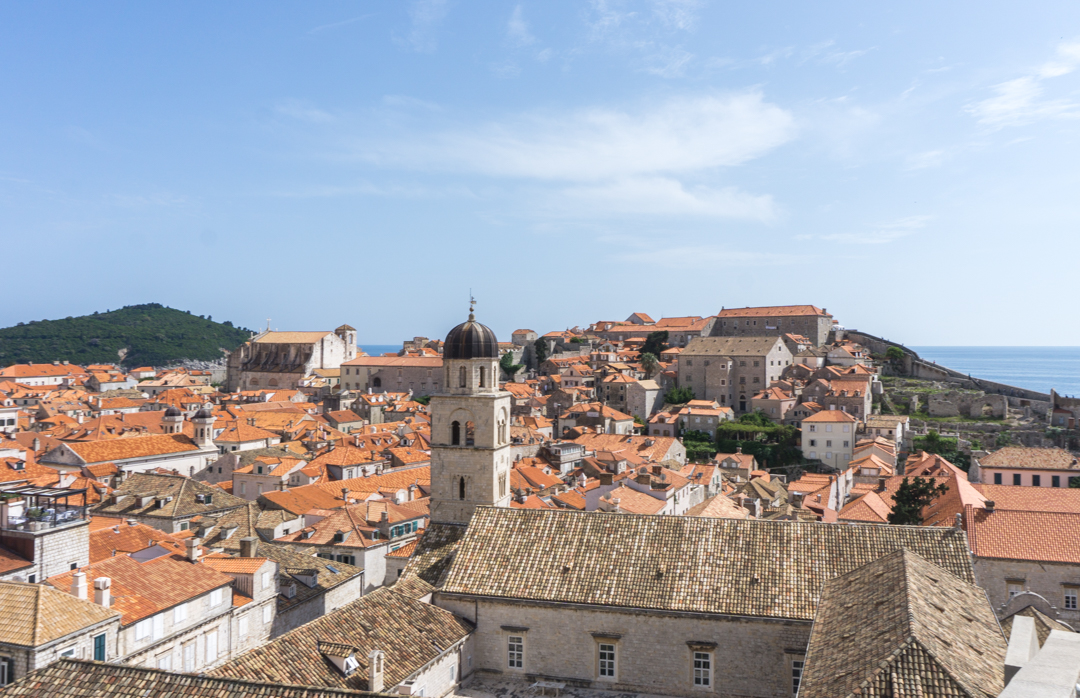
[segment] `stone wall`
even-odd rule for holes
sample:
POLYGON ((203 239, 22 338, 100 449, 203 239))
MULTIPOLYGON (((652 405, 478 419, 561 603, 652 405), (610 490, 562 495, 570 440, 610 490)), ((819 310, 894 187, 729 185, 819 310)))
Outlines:
POLYGON ((496 672, 506 676, 518 675, 525 681, 548 678, 595 689, 683 696, 699 696, 703 689, 692 684, 692 663, 694 650, 712 652, 713 684, 708 690, 727 696, 763 698, 789 698, 792 694, 791 660, 801 659, 809 640, 811 622, 756 619, 700 614, 673 614, 639 610, 503 601, 437 594, 435 604, 476 622, 474 668, 479 671, 496 672), (597 677, 598 643, 613 643, 617 646, 616 675, 612 681, 597 677), (510 634, 525 637, 524 664, 521 670, 507 666, 507 638, 510 634))
POLYGON ((977 582, 985 591, 992 607, 1000 618, 1003 609, 1009 598, 1007 585, 1008 581, 1023 582, 1024 590, 1035 592, 1047 600, 1059 614, 1057 618, 1075 628, 1080 624, 1080 610, 1064 610, 1064 585, 1080 587, 1080 565, 981 558, 975 557, 973 566, 977 582))

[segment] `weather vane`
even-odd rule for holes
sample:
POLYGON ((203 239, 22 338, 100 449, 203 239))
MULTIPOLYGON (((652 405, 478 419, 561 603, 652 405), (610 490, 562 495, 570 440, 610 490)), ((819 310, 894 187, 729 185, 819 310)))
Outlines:
POLYGON ((473 315, 476 301, 472 294, 471 289, 470 290, 470 315, 473 315))

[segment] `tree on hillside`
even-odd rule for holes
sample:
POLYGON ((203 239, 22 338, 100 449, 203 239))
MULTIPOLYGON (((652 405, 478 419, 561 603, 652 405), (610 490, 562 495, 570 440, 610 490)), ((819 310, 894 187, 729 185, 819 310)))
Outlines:
POLYGON ((538 366, 548 358, 546 339, 540 338, 533 343, 537 364, 538 366))
POLYGON ((687 403, 695 398, 693 391, 689 387, 672 388, 665 394, 664 399, 665 403, 672 404, 683 404, 687 403))
POLYGON ((889 524, 896 525, 922 525, 922 510, 948 489, 944 484, 934 485, 932 480, 919 477, 909 478, 905 477, 901 483, 894 497, 894 505, 887 519, 889 524))
POLYGON ((500 369, 507 375, 508 380, 512 381, 515 374, 525 367, 521 364, 515 364, 513 361, 513 353, 508 351, 509 352, 504 353, 500 360, 500 369))
POLYGON ((665 330, 651 332, 647 337, 641 349, 642 354, 648 353, 658 357, 665 350, 669 348, 668 343, 669 333, 665 330))
POLYGON ((887 350, 886 354, 886 358, 891 361, 896 362, 902 361, 904 357, 904 352, 900 347, 894 346, 890 346, 887 350))
POLYGON ((659 362, 655 354, 649 353, 643 353, 640 358, 641 367, 647 378, 651 377, 657 370, 659 362))

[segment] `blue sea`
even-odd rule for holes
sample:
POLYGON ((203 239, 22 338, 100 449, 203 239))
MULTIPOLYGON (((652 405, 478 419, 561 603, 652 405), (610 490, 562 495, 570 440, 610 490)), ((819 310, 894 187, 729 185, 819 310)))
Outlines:
POLYGON ((1049 393, 1052 387, 1060 394, 1072 396, 1080 394, 1080 347, 999 347, 977 346, 957 347, 910 347, 925 360, 933 361, 954 370, 969 374, 976 378, 981 378, 1041 392, 1049 393))
POLYGON ((391 352, 396 353, 402 350, 402 343, 394 345, 368 344, 359 342, 357 347, 371 356, 381 356, 382 354, 391 352))

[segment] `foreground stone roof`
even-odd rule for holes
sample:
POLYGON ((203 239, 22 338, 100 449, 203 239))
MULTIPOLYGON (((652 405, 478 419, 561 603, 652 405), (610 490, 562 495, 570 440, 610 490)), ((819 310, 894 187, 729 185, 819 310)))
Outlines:
MULTIPOLYGON (((442 590, 448 593, 657 610, 812 620, 817 609, 817 599, 822 583, 902 548, 912 549, 967 583, 975 583, 964 532, 957 529, 897 526, 829 525, 819 523, 614 514, 560 510, 538 510, 479 507, 473 517, 451 563, 442 590)), ((429 531, 420 544, 428 543, 429 531)))
POLYGON ((902 549, 824 584, 806 659, 807 670, 799 690, 799 698, 893 698, 898 696, 987 698, 1003 690, 1006 643, 982 589, 951 574, 910 551, 902 549))
POLYGON ((442 587, 458 546, 467 529, 463 525, 431 523, 424 530, 424 534, 417 542, 414 554, 402 575, 402 579, 412 575, 435 587, 442 587))

